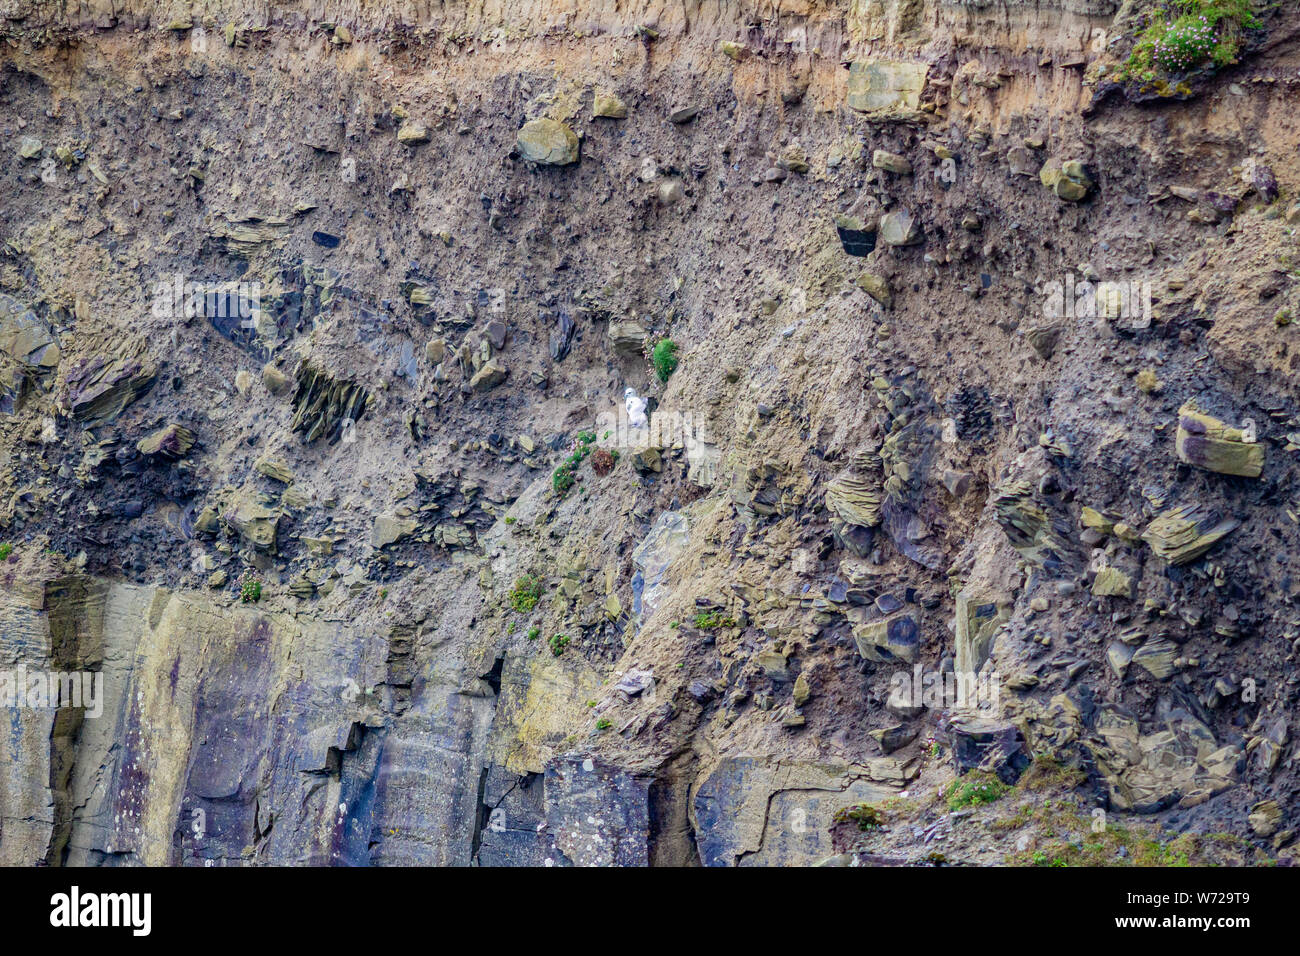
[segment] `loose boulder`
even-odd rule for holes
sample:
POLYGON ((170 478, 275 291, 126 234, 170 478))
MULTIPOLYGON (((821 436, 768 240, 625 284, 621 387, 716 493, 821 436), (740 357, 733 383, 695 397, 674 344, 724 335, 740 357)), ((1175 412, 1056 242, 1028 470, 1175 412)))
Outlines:
POLYGON ((516 144, 519 155, 523 160, 543 165, 562 166, 578 162, 580 144, 576 133, 566 125, 552 119, 542 118, 529 121, 518 131, 516 144))

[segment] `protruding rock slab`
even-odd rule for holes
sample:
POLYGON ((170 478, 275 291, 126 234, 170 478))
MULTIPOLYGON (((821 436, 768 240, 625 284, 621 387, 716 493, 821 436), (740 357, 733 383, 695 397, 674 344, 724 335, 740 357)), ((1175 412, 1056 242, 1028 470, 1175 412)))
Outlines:
POLYGON ((852 109, 878 117, 891 116, 905 117, 917 114, 928 71, 927 64, 884 60, 864 60, 851 63, 849 73, 847 103, 852 109))
POLYGON ((346 440, 348 431, 364 414, 369 395, 366 389, 352 382, 334 378, 327 373, 304 362, 296 374, 297 388, 293 401, 295 413, 291 423, 291 430, 302 433, 304 443, 311 443, 323 435, 332 443, 342 437, 346 440))
POLYGON ((1187 564, 1203 556, 1207 551, 1239 526, 1239 522, 1232 519, 1221 520, 1218 512, 1199 504, 1180 506, 1163 512, 1152 521, 1142 536, 1157 555, 1172 565, 1187 564))
POLYGON ((900 207, 885 214, 880 220, 878 236, 881 242, 891 246, 906 246, 919 244, 925 239, 920 225, 915 216, 906 208, 900 207))
POLYGON ((577 755, 557 757, 546 768, 544 779, 547 824, 557 849, 577 866, 645 866, 649 864, 650 849, 647 838, 650 831, 649 779, 636 777, 606 762, 577 755))
POLYGON ((371 545, 376 548, 383 548, 400 541, 415 533, 419 527, 418 522, 412 519, 406 519, 395 515, 383 514, 376 516, 372 530, 371 545))
POLYGON ((841 215, 835 217, 836 230, 844 250, 848 255, 865 257, 875 250, 878 226, 875 222, 869 223, 859 217, 841 215))
POLYGON ((775 760, 769 754, 726 756, 699 778, 691 799, 690 816, 697 839, 700 862, 706 866, 810 865, 832 853, 830 830, 836 814, 846 806, 878 802, 895 795, 917 772, 913 764, 890 757, 870 758, 861 764, 848 764, 829 759, 824 762, 775 760))
POLYGON ((973 770, 982 770, 996 774, 1004 783, 1015 784, 1030 762, 1022 732, 1013 724, 975 716, 959 715, 948 722, 945 728, 953 749, 953 757, 960 774, 973 770))
POLYGON ((904 611, 887 618, 861 625, 854 629, 854 639, 860 654, 866 659, 878 662, 902 661, 913 664, 919 657, 921 634, 919 622, 914 612, 904 611))
POLYGON ((1180 461, 1214 472, 1256 478, 1261 475, 1266 451, 1261 443, 1245 440, 1248 434, 1202 412, 1190 401, 1180 408, 1175 450, 1180 461))
POLYGON ((260 552, 276 553, 276 539, 280 517, 279 512, 269 507, 265 499, 249 487, 235 493, 223 510, 222 518, 228 527, 245 542, 260 552))
POLYGON ((0 350, 30 368, 45 372, 57 366, 60 356, 60 349, 48 325, 39 318, 34 311, 16 299, 0 293, 0 350))
POLYGON ((547 165, 563 166, 577 162, 579 157, 579 139, 571 128, 555 120, 543 118, 529 121, 517 132, 517 147, 520 157, 526 161, 547 165))
POLYGON ((187 454, 195 442, 196 437, 194 433, 183 426, 173 423, 159 429, 137 443, 137 450, 144 456, 158 456, 172 460, 179 460, 187 454))
POLYGON ((1094 189, 1095 183, 1087 169, 1080 161, 1072 160, 1060 164, 1050 159, 1040 170, 1040 181, 1060 199, 1071 202, 1081 202, 1094 189))
POLYGON ((141 396, 154 382, 157 370, 145 357, 120 358, 109 355, 96 355, 88 358, 80 359, 67 375, 68 401, 73 419, 87 425, 96 425, 111 422, 131 403, 141 396))

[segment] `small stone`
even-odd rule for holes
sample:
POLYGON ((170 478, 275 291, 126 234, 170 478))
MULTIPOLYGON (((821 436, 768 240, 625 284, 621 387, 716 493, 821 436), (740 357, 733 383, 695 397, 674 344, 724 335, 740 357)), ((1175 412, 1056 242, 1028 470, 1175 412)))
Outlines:
POLYGON ((911 612, 903 612, 892 617, 862 625, 854 629, 853 636, 860 655, 865 659, 880 662, 902 661, 913 664, 918 658, 920 647, 920 628, 918 620, 911 612))
POLYGON ((1273 203, 1279 196, 1279 188, 1277 180, 1272 168, 1264 164, 1256 163, 1252 165, 1252 173, 1251 184, 1261 198, 1267 203, 1273 203))
POLYGON ((279 396, 285 394, 292 383, 290 378, 284 373, 273 365, 268 364, 263 368, 262 377, 264 387, 273 395, 279 396))
POLYGON ((469 384, 474 391, 482 393, 487 391, 502 383, 508 375, 508 369, 494 359, 490 359, 472 377, 469 384))
POLYGON ((805 675, 801 673, 795 680, 792 693, 794 702, 796 706, 803 706, 811 696, 811 688, 805 675))
POLYGON ((918 244, 923 241, 923 234, 919 224, 908 209, 900 207, 881 216, 879 225, 878 238, 887 245, 898 247, 918 244))
POLYGON ((1156 680, 1162 680, 1172 676, 1176 669, 1175 662, 1177 646, 1167 639, 1162 637, 1156 637, 1147 640, 1132 656, 1132 664, 1143 666, 1156 680))
POLYGON ((1115 519, 1093 508, 1086 506, 1081 509, 1080 522, 1085 528, 1096 529, 1104 535, 1109 534, 1113 531, 1116 523, 1115 519))
POLYGON ((136 447, 140 454, 147 456, 157 456, 172 460, 178 460, 184 457, 192 447, 196 439, 195 433, 178 424, 169 424, 136 443, 136 447))
POLYGON ((892 594, 886 593, 878 596, 874 602, 875 606, 881 613, 886 615, 891 614, 903 608, 903 602, 892 594))
POLYGON ((892 292, 887 281, 882 277, 869 273, 862 273, 856 280, 856 285, 887 309, 893 305, 892 292))
POLYGON ((383 548, 400 541, 414 534, 420 525, 413 519, 404 519, 388 513, 376 516, 372 530, 371 545, 376 548, 383 548))
POLYGON ((1136 648, 1119 641, 1113 641, 1107 649, 1107 660, 1113 671, 1121 680, 1124 678, 1136 652, 1136 648))
POLYGON ((750 57, 751 51, 743 44, 734 41, 724 40, 720 42, 719 47, 722 53, 734 61, 742 62, 750 57))
POLYGON ((779 682, 788 681, 787 659, 784 655, 775 651, 762 651, 756 657, 756 662, 763 670, 767 677, 779 682))
POLYGON ((699 115, 700 107, 692 105, 687 105, 674 110, 669 115, 670 122, 680 125, 687 123, 693 120, 699 115))
POLYGON ((879 207, 863 202, 860 209, 856 206, 848 212, 834 217, 834 223, 844 251, 849 255, 863 257, 868 255, 875 249, 880 219, 879 207))
POLYGON ((1219 520, 1218 512, 1201 505, 1182 505, 1156 516, 1141 537, 1157 555, 1174 566, 1191 563, 1239 527, 1240 521, 1233 519, 1219 520))
POLYGON ((43 145, 42 141, 35 137, 28 135, 24 135, 18 139, 17 154, 23 159, 34 159, 40 156, 43 149, 43 145))
POLYGON ((1249 814, 1248 819, 1251 828, 1258 836, 1265 837, 1273 835, 1280 827, 1283 817, 1283 811, 1277 802, 1273 800, 1265 800, 1255 805, 1249 814))
POLYGON ((888 727, 869 731, 868 735, 875 739, 880 746, 883 753, 889 754, 912 742, 919 734, 919 728, 909 728, 901 723, 888 727))
POLYGON ((611 92, 606 93, 597 93, 593 98, 592 118, 625 119, 628 115, 628 109, 624 101, 611 92))
POLYGON ((614 686, 612 690, 626 694, 630 697, 639 695, 654 686, 653 670, 632 668, 626 672, 614 686))
POLYGON ((1134 596, 1135 590, 1135 584, 1129 576, 1118 569, 1113 567, 1106 567, 1099 571, 1094 580, 1092 591, 1093 596, 1107 596, 1120 597, 1131 600, 1134 596))
POLYGON ((777 161, 777 166, 782 169, 802 175, 808 173, 811 167, 806 154, 801 147, 793 143, 782 151, 777 161))
POLYGON ((635 470, 641 474, 661 473, 663 469, 663 462, 660 449, 653 446, 647 446, 633 450, 631 454, 631 462, 635 470))
POLYGON ((674 204, 685 198, 685 190, 681 180, 675 177, 667 179, 660 183, 657 190, 657 198, 660 204, 666 206, 674 204))
POLYGON ((254 469, 257 473, 286 485, 293 483, 293 474, 286 462, 282 460, 264 456, 254 463, 254 469))
POLYGON ((964 497, 970 489, 974 476, 969 472, 950 470, 944 470, 942 477, 942 481, 945 487, 954 498, 964 497))
POLYGON ((872 165, 876 168, 900 175, 909 175, 913 172, 912 164, 903 156, 882 149, 878 149, 873 152, 872 165))
POLYGON ((418 123, 405 123, 398 129, 397 138, 400 144, 412 146, 428 143, 431 137, 428 128, 418 123))
POLYGON ((1095 184, 1084 165, 1076 159, 1059 164, 1050 160, 1040 170, 1040 180, 1044 186, 1053 191, 1058 198, 1072 202, 1079 202, 1087 196, 1095 184))
POLYGON ((707 703, 715 694, 714 690, 711 686, 700 680, 693 680, 688 687, 688 693, 697 703, 702 704, 707 703))
POLYGON ((1045 361, 1050 360, 1053 356, 1063 330, 1059 325, 1030 327, 1025 333, 1025 337, 1038 356, 1045 361))
POLYGON ((580 144, 576 133, 565 124, 548 118, 538 118, 525 123, 517 133, 516 146, 522 160, 543 165, 563 166, 577 162, 579 158, 580 144))
POLYGON ((436 338, 431 340, 426 344, 425 353, 426 360, 432 365, 436 366, 442 363, 446 357, 448 352, 446 341, 442 338, 436 338))

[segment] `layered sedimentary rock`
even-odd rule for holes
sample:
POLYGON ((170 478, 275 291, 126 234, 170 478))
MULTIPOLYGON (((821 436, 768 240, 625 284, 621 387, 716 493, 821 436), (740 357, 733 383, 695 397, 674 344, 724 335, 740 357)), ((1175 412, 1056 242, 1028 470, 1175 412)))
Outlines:
POLYGON ((1096 0, 656 6, 455 3, 431 6, 67 5, 17 0, 0 25, 0 671, 101 678, 97 700, 14 698, 0 745, 0 862, 18 864, 609 865, 1020 862, 1084 852, 1055 835, 1085 831, 1100 806, 1123 833, 1206 835, 1198 862, 1291 857, 1292 653, 1300 402, 1295 390, 1296 41, 1296 13, 1277 9, 1243 32, 1230 75, 1205 62, 1176 75, 1132 61, 1143 5, 1096 0), (1047 792, 1066 820, 1037 816, 1047 792))

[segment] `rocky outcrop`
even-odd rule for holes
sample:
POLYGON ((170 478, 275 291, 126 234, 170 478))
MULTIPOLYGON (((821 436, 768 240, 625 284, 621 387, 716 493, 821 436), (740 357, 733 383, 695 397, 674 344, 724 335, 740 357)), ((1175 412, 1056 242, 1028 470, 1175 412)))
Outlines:
POLYGON ((667 6, 370 4, 341 10, 216 0, 199 13, 136 5, 10 3, 3 12, 0 189, 0 676, 11 666, 102 675, 102 701, 15 707, 0 749, 0 863, 110 865, 800 865, 822 862, 1018 864, 1091 822, 1046 823, 1038 807, 1105 809, 1108 833, 1215 835, 1273 861, 1295 854, 1284 801, 1296 781, 1291 680, 1300 406, 1294 383, 1295 262, 1294 10, 1268 10, 1226 75, 1207 61, 1181 77, 1134 65, 1134 5, 1098 0, 667 6), (975 680, 985 694, 973 702, 950 692, 975 680))

